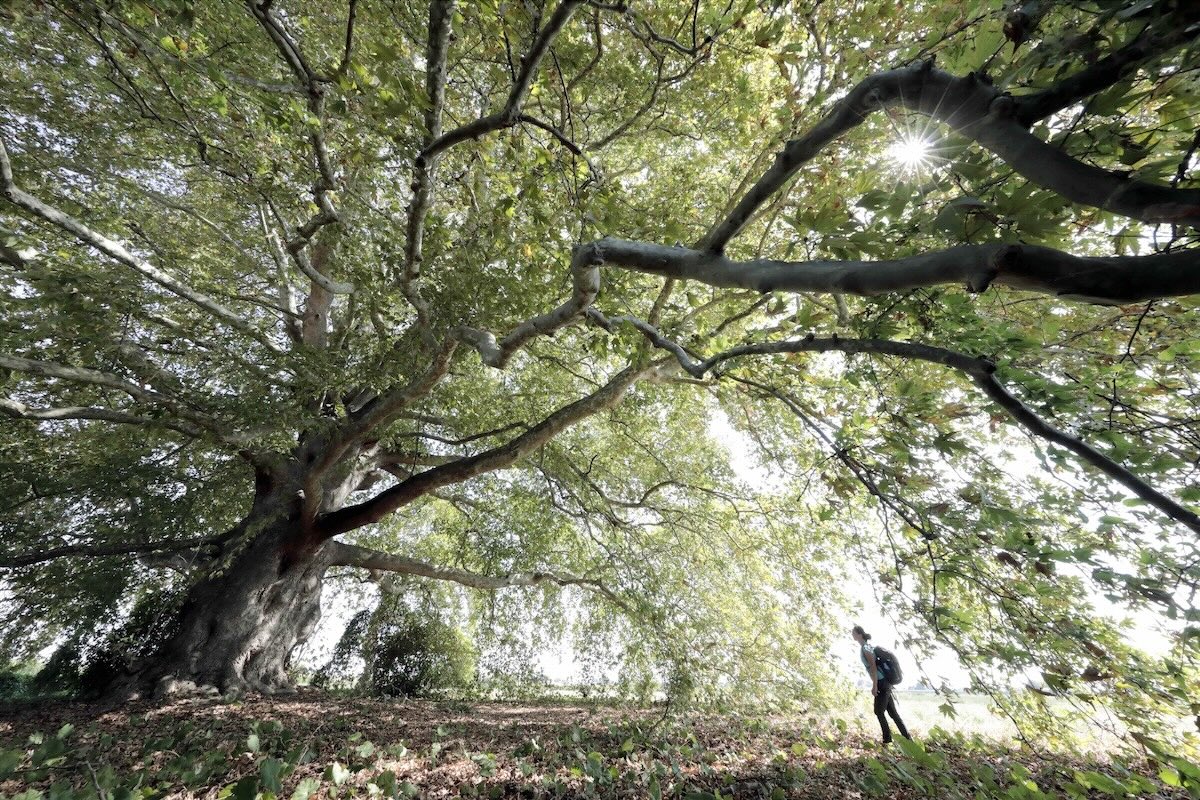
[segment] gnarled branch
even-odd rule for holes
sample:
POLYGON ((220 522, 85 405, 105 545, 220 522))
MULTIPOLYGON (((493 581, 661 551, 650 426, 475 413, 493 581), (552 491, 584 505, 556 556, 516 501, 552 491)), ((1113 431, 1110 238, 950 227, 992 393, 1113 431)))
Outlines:
MULTIPOLYGON (((320 292, 331 294, 352 294, 356 288, 351 283, 335 281, 314 265, 305 251, 320 230, 341 220, 329 194, 337 186, 325 134, 323 115, 326 77, 317 74, 308 64, 298 44, 271 12, 269 1, 249 0, 247 7, 266 32, 291 70, 306 85, 308 96, 308 109, 318 121, 311 131, 309 138, 319 175, 311 189, 318 210, 316 214, 295 229, 295 235, 286 243, 286 249, 302 272, 310 278, 319 289, 310 296, 310 301, 327 306, 332 298, 322 296, 320 292)), ((345 57, 349 59, 355 10, 353 1, 350 7, 345 57)))
MULTIPOLYGON (((231 432, 220 420, 183 407, 178 400, 155 390, 145 388, 120 376, 91 369, 31 359, 0 353, 0 367, 43 377, 66 381, 70 383, 97 386, 121 391, 137 401, 162 408, 190 424, 204 429, 221 441, 241 447, 254 435, 252 434, 231 432)), ((7 410, 10 414, 16 409, 11 407, 7 410)), ((112 421, 133 421, 112 419, 112 421)))
POLYGON ((454 336, 448 336, 434 354, 429 367, 403 386, 394 389, 370 401, 355 415, 350 428, 350 436, 358 437, 390 421, 401 411, 417 400, 429 394, 447 373, 459 342, 454 336))
POLYGON ((1200 35, 1200 22, 1172 24, 1175 20, 1168 19, 1165 26, 1153 26, 1127 44, 1078 72, 1041 91, 1013 98, 1015 105, 1014 117, 1026 127, 1099 92, 1118 82, 1138 66, 1191 41, 1200 35))
POLYGON ((936 69, 930 63, 876 73, 860 82, 807 134, 788 143, 772 165, 726 217, 703 239, 700 249, 719 253, 744 226, 756 210, 804 165, 832 141, 862 123, 872 112, 898 104, 949 125, 1000 157, 1022 176, 1075 202, 1104 209, 1142 221, 1200 224, 1200 190, 1171 188, 1132 179, 1081 162, 1033 135, 1016 116, 1016 101, 974 73, 960 78, 936 69))
POLYGON ((480 118, 448 132, 434 140, 421 151, 417 159, 428 159, 460 142, 515 125, 540 65, 552 42, 563 29, 579 7, 583 4, 583 0, 562 0, 559 4, 522 59, 522 68, 513 84, 505 104, 501 111, 480 118))
POLYGON ((1200 516, 1161 492, 1123 466, 1077 437, 1058 429, 1043 419, 1003 386, 995 377, 996 365, 989 360, 930 345, 879 339, 844 339, 839 337, 821 338, 810 337, 796 341, 771 342, 739 346, 699 361, 689 358, 680 345, 668 346, 660 334, 643 323, 639 327, 655 345, 671 352, 685 370, 695 377, 700 377, 725 361, 746 356, 807 352, 832 352, 877 354, 924 361, 950 367, 964 373, 994 402, 1006 411, 1012 419, 1034 435, 1065 448, 1177 522, 1200 534, 1200 516))
POLYGON ((227 537, 203 537, 174 542, 150 542, 102 545, 90 544, 76 544, 7 556, 0 556, 0 569, 12 569, 25 567, 68 556, 83 556, 94 557, 189 550, 208 545, 218 544, 227 537))
POLYGON ((349 566, 450 581, 469 587, 487 590, 494 590, 516 586, 536 586, 546 584, 553 584, 561 587, 576 586, 601 594, 623 610, 629 610, 624 602, 598 579, 557 574, 552 572, 513 573, 497 576, 492 576, 435 564, 356 545, 334 541, 326 545, 332 549, 330 565, 335 566, 349 566))
POLYGON ((368 500, 325 515, 318 520, 318 527, 322 535, 329 538, 379 520, 393 511, 443 486, 464 481, 481 474, 508 467, 573 425, 619 402, 626 391, 640 379, 652 373, 654 368, 631 365, 618 373, 598 390, 555 411, 525 432, 503 444, 468 457, 418 473, 368 500))
POLYGON ((576 254, 576 261, 621 267, 668 277, 697 280, 715 286, 750 289, 758 291, 829 292, 869 295, 951 283, 965 284, 970 291, 981 292, 994 283, 1018 289, 1091 302, 1115 304, 1200 293, 1200 249, 1142 256, 1108 257, 1077 256, 1042 246, 1017 244, 964 245, 887 261, 820 261, 794 262, 765 259, 733 261, 718 253, 606 238, 579 248, 588 258, 576 254))
POLYGON ((499 369, 504 368, 513 355, 532 338, 539 335, 548 335, 561 328, 575 318, 594 301, 600 290, 600 279, 599 266, 601 258, 593 248, 576 248, 571 260, 572 295, 555 309, 522 322, 499 342, 492 333, 464 326, 455 329, 455 333, 460 339, 478 350, 484 363, 499 369))
POLYGON ((188 286, 174 276, 137 257, 121 244, 94 231, 81 222, 58 209, 43 202, 19 188, 15 182, 11 164, 4 142, 0 139, 0 193, 12 203, 39 218, 71 234, 84 243, 97 249, 174 294, 191 302, 237 329, 247 333, 273 352, 280 353, 279 348, 251 323, 207 295, 188 286))
MULTIPOLYGON (((420 154, 415 160, 412 184, 412 197, 408 211, 405 261, 398 282, 403 293, 416 312, 419 325, 424 329, 429 323, 429 308, 417 285, 421 270, 424 226, 432 198, 432 186, 439 153, 420 154)), ((447 71, 446 65, 450 34, 450 25, 456 0, 434 0, 430 3, 426 57, 426 90, 429 101, 425 114, 426 149, 441 137, 447 71)))
POLYGON ((159 425, 193 437, 203 436, 200 428, 182 421, 149 418, 111 409, 95 407, 73 406, 34 409, 23 403, 7 398, 0 398, 0 412, 14 418, 40 422, 74 420, 89 420, 104 421, 122 424, 149 425, 159 425))

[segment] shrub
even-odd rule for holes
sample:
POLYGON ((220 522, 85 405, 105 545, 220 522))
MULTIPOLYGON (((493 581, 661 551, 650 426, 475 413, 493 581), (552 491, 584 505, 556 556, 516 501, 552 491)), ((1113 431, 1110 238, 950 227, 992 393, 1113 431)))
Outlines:
POLYGON ((115 680, 130 672, 157 651, 175 631, 178 607, 182 594, 170 589, 143 592, 126 617, 116 621, 114 627, 86 636, 79 636, 60 645, 32 681, 31 693, 38 696, 62 696, 91 699, 101 696, 115 680))
POLYGON ((78 640, 71 640, 59 646, 44 665, 32 679, 30 689, 31 694, 42 696, 76 696, 80 689, 81 649, 78 640))
POLYGON ((415 611, 408 607, 402 594, 386 595, 374 610, 360 612, 351 619, 327 662, 313 674, 312 685, 326 689, 353 689, 368 694, 413 697, 441 697, 466 693, 474 687, 478 656, 471 642, 460 630, 444 621, 432 610, 415 611))
POLYGON ((27 666, 19 664, 9 663, 0 665, 0 700, 11 700, 26 699, 33 694, 32 688, 33 676, 27 666))
POLYGON ((367 676, 368 688, 374 693, 400 696, 419 697, 441 696, 467 691, 474 683, 477 655, 469 640, 461 631, 439 619, 404 610, 399 610, 379 627, 373 645, 371 667, 367 676))
POLYGON ((312 674, 311 685, 324 689, 343 689, 352 687, 360 670, 355 662, 360 661, 367 640, 370 633, 373 615, 380 612, 361 611, 351 619, 335 646, 329 660, 312 674))

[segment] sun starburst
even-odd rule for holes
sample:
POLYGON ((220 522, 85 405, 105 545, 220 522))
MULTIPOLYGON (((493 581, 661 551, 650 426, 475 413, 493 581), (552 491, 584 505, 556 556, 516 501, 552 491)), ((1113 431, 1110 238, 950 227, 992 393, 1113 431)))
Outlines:
POLYGON ((922 168, 930 166, 933 161, 932 155, 933 143, 922 136, 911 134, 905 134, 888 148, 887 152, 889 157, 895 162, 907 173, 919 172, 922 168))

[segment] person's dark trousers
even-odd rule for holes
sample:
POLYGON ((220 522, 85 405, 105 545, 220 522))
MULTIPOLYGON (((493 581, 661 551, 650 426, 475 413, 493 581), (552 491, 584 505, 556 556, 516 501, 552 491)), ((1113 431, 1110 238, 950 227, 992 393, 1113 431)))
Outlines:
POLYGON ((881 726, 883 740, 885 744, 892 742, 892 733, 885 715, 890 715, 900 734, 906 738, 911 738, 904 723, 898 713, 893 692, 893 687, 886 685, 881 680, 877 693, 874 698, 874 712, 881 726))

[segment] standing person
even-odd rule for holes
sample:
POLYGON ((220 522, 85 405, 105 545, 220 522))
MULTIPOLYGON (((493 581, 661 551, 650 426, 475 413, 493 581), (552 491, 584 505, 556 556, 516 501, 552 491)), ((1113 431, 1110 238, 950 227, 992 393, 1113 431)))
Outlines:
POLYGON ((872 694, 874 698, 873 710, 880 723, 884 745, 892 742, 892 733, 885 714, 890 715, 902 737, 911 738, 897 710, 891 684, 884 680, 883 672, 876 663, 873 646, 868 643, 871 637, 861 626, 855 626, 852 630, 853 639, 860 644, 860 656, 871 678, 872 684, 872 694))

